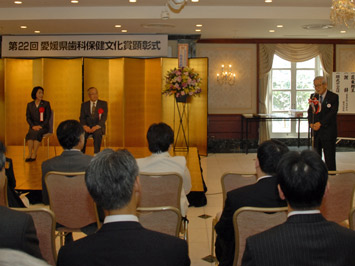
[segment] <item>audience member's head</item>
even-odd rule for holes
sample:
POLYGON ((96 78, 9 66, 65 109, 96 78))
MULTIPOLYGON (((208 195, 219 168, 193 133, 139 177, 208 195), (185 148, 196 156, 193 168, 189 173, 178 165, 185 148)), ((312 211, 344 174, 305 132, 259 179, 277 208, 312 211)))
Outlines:
POLYGON ((88 190, 95 202, 101 207, 106 210, 118 210, 128 205, 131 201, 134 195, 134 189, 139 171, 136 161, 129 151, 123 150, 114 151, 110 149, 105 149, 94 157, 91 161, 86 171, 85 179, 88 190))
POLYGON ((327 167, 320 157, 315 151, 305 150, 301 153, 297 152, 289 152, 282 157, 277 168, 277 176, 279 185, 286 200, 293 210, 294 209, 299 210, 316 208, 320 206, 327 186, 328 174, 327 167))
POLYGON ((266 174, 271 175, 275 174, 277 166, 282 156, 287 152, 288 152, 288 148, 286 145, 279 141, 275 140, 267 140, 269 141, 264 141, 258 148, 257 153, 257 157, 260 169, 266 174))
POLYGON ((2 171, 5 167, 6 158, 5 155, 6 149, 4 144, 3 146, 3 144, 0 140, 0 171, 2 171))
MULTIPOLYGON (((71 149, 74 147, 78 146, 81 141, 83 146, 84 136, 84 130, 82 126, 78 121, 74 120, 67 120, 60 123, 57 129, 57 137, 60 144, 64 149, 71 149)), ((82 149, 82 147, 78 147, 78 149, 82 149)))
POLYGON ((9 249, 5 248, 1 248, 0 251, 0 265, 3 266, 51 266, 43 260, 39 259, 28 254, 22 251, 18 250, 9 249))
POLYGON ((147 133, 147 138, 149 146, 149 150, 153 153, 159 153, 168 151, 171 144, 173 144, 174 140, 174 133, 170 126, 162 122, 157 124, 155 123, 150 126, 147 133))

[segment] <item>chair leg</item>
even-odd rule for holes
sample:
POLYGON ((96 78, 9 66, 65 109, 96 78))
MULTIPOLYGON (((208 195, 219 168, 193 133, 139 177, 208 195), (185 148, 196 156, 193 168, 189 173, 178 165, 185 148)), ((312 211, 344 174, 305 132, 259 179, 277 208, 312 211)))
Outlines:
POLYGON ((218 220, 218 219, 216 216, 212 221, 212 227, 211 242, 211 257, 214 257, 214 252, 215 236, 215 225, 217 224, 218 220))
POLYGON ((47 155, 48 159, 50 156, 49 143, 50 145, 49 140, 49 136, 47 139, 47 155))
POLYGON ((23 155, 23 160, 25 160, 25 155, 26 157, 25 153, 26 155, 26 140, 24 137, 24 142, 23 155))
POLYGON ((64 244, 65 232, 58 232, 56 235, 56 237, 60 237, 60 247, 64 246, 64 244))

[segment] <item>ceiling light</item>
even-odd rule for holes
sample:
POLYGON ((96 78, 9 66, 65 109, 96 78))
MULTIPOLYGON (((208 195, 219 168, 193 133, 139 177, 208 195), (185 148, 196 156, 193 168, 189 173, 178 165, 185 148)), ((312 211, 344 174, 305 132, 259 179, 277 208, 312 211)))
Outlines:
POLYGON ((191 2, 199 2, 199 0, 191 0, 191 2))
POLYGON ((125 32, 124 33, 128 31, 126 30, 121 30, 121 32, 125 32))
POLYGON ((195 29, 196 32, 201 32, 201 29, 195 29))
POLYGON ((167 4, 169 5, 171 9, 176 10, 178 10, 182 9, 185 4, 187 0, 167 0, 167 4))
POLYGON ((274 33, 276 31, 274 30, 269 30, 270 33, 274 33))
POLYGON ((14 1, 15 4, 22 4, 22 1, 14 1))
POLYGON ((123 27, 122 26, 117 24, 118 25, 116 25, 113 27, 119 28, 123 27))
POLYGON ((283 28, 283 25, 279 24, 281 25, 277 25, 278 28, 283 28))
POLYGON ((271 3, 273 1, 271 0, 265 0, 265 3, 271 3))
POLYGON ((72 1, 70 2, 75 4, 80 2, 77 0, 70 0, 72 1))
POLYGON ((332 3, 330 15, 330 19, 333 24, 338 25, 344 25, 349 28, 350 27, 354 27, 355 25, 355 11, 354 13, 355 7, 355 3, 351 0, 333 0, 332 3))
POLYGON ((204 25, 200 24, 196 24, 196 27, 202 27, 204 25))
POLYGON ((341 31, 339 32, 343 34, 347 32, 345 30, 341 30, 343 31, 341 31))
POLYGON ((135 3, 137 1, 135 0, 129 0, 130 3, 135 3))
POLYGON ((26 26, 20 26, 21 29, 26 29, 28 27, 26 26))
POLYGON ((35 30, 37 31, 34 31, 34 33, 38 33, 37 34, 41 32, 39 30, 35 30))

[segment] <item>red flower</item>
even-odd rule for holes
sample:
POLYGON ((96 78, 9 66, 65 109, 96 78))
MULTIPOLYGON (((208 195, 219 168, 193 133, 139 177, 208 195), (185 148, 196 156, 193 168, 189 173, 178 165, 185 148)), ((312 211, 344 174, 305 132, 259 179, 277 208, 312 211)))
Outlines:
POLYGON ((39 110, 40 113, 44 113, 45 109, 44 107, 40 107, 39 110))
POLYGON ((98 111, 99 114, 103 114, 104 112, 105 111, 101 108, 99 108, 98 111))

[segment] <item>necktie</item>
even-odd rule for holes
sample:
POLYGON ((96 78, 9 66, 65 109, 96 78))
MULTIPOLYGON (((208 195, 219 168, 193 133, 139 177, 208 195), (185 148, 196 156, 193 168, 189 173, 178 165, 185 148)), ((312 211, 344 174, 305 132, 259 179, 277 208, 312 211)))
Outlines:
POLYGON ((323 100, 323 96, 320 96, 320 104, 322 104, 323 100))
POLYGON ((93 103, 91 113, 92 116, 95 116, 96 105, 97 104, 93 103))

